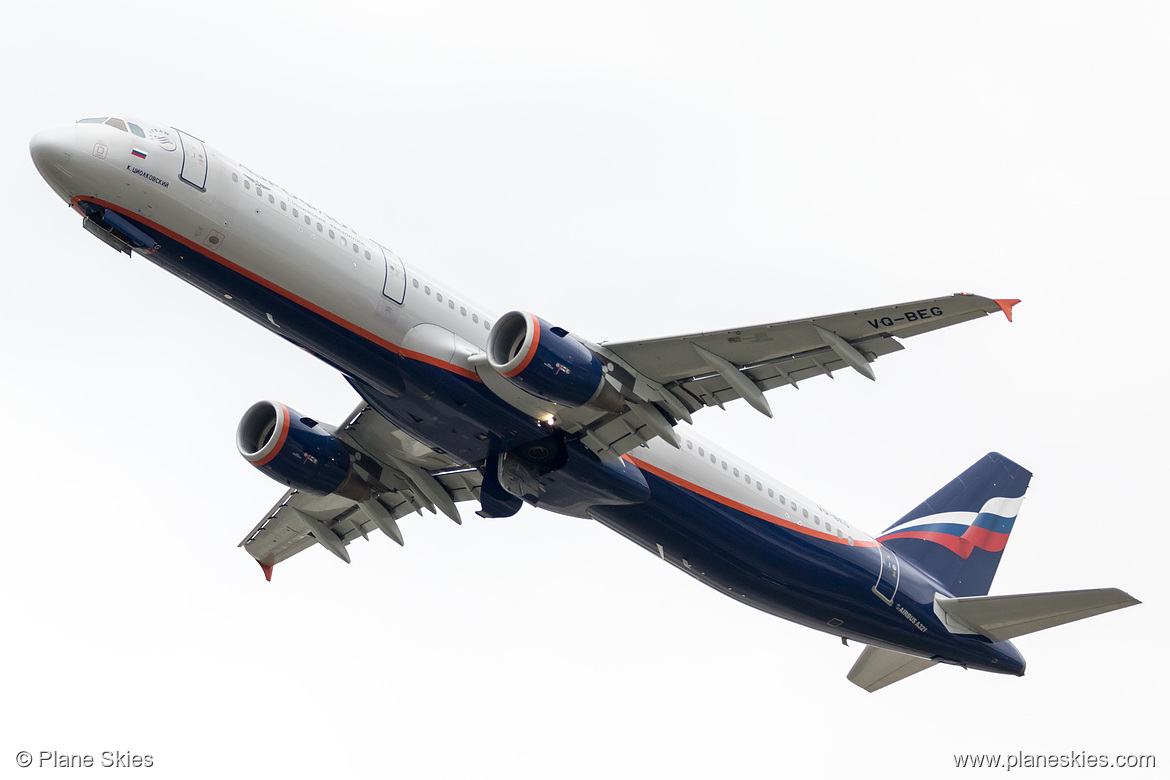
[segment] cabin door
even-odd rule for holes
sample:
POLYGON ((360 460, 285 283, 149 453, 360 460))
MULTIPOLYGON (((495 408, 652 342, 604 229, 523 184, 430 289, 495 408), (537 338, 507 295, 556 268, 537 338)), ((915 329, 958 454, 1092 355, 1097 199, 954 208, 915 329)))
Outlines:
POLYGON ((899 583, 899 562, 897 556, 885 546, 879 544, 878 549, 881 556, 881 568, 878 581, 872 588, 873 592, 887 604, 892 605, 899 583))
POLYGON ((393 253, 378 245, 385 259, 386 273, 384 285, 384 296, 399 304, 403 304, 406 287, 406 275, 403 261, 393 253))
POLYGON ((206 189, 208 163, 206 150, 202 141, 176 128, 178 134, 183 153, 182 167, 180 173, 180 178, 195 187, 202 191, 206 189))

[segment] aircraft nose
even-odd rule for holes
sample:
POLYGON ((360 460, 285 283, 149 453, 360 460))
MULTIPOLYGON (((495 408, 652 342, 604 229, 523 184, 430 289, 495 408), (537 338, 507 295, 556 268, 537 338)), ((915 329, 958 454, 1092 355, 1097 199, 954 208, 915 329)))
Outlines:
POLYGON ((44 174, 52 166, 59 168, 67 167, 74 151, 75 139, 75 131, 72 125, 68 125, 44 129, 35 134, 30 141, 30 153, 37 168, 44 174))
POLYGON ((47 128, 40 131, 33 136, 29 143, 31 157, 39 173, 59 194, 68 199, 68 183, 71 178, 69 168, 75 153, 76 131, 72 125, 47 128))

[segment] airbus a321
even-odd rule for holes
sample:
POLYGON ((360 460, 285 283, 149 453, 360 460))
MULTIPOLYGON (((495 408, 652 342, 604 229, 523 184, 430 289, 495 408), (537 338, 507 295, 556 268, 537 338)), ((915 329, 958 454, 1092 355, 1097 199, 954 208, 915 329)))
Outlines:
POLYGON ((313 546, 349 563, 351 544, 380 533, 402 546, 401 517, 427 509, 461 522, 460 503, 470 502, 483 519, 511 517, 525 502, 557 513, 596 520, 730 598, 800 624, 866 645, 847 678, 871 692, 939 663, 1022 676, 1026 663, 1011 641, 1014 637, 1139 603, 1113 588, 1015 595, 987 595, 1031 478, 1028 470, 997 453, 987 454, 875 538, 702 436, 691 424, 700 410, 742 402, 771 417, 767 392, 847 369, 873 379, 872 363, 913 336, 994 314, 1010 316, 1017 301, 960 294, 820 317, 648 340, 596 343, 526 311, 488 312, 377 242, 183 130, 123 115, 91 118, 38 132, 29 143, 33 161, 46 182, 82 219, 83 228, 117 251, 140 255, 342 372, 361 400, 347 418, 333 427, 275 401, 259 401, 245 412, 235 435, 240 455, 288 489, 240 543, 271 579, 273 566, 313 546))

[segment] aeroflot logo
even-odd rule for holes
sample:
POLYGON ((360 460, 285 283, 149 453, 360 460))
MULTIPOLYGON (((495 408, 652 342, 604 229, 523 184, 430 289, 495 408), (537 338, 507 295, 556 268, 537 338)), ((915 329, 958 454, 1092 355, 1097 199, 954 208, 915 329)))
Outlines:
POLYGON ((171 138, 168 132, 161 129, 155 128, 150 130, 148 134, 150 138, 158 143, 165 151, 177 151, 177 144, 171 138))

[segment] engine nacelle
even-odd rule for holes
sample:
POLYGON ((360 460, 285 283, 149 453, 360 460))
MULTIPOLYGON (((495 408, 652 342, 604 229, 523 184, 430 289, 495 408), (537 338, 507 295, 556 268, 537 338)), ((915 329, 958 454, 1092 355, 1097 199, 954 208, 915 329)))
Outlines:
POLYGON ((499 318, 489 334, 487 349, 489 366, 502 377, 531 395, 572 408, 590 405, 608 409, 620 409, 621 395, 605 378, 604 363, 596 354, 564 329, 552 326, 543 320, 527 312, 513 311, 499 318))
POLYGON ((351 455, 342 443, 314 419, 302 416, 282 403, 262 401, 253 405, 240 420, 236 436, 237 448, 243 457, 273 479, 301 491, 317 495, 338 494, 361 501, 370 491, 368 485, 353 471, 351 455))

